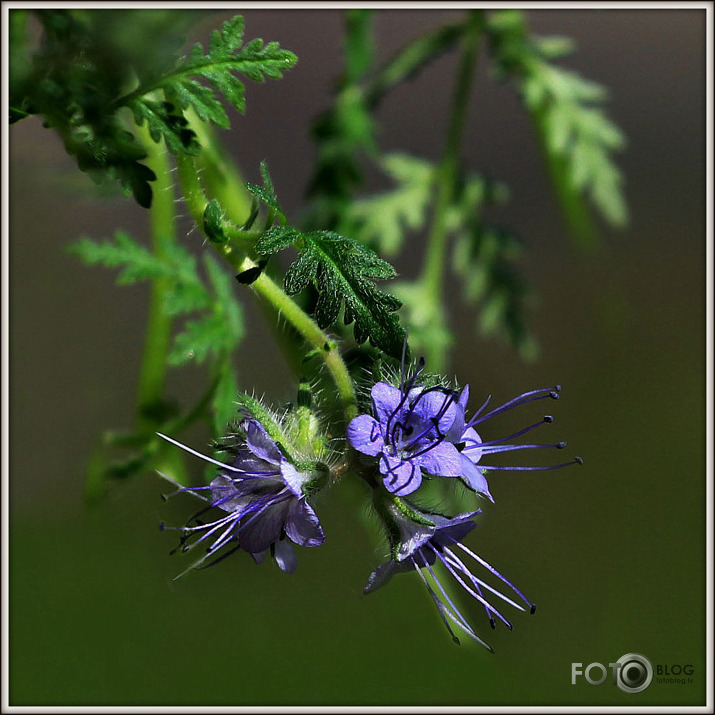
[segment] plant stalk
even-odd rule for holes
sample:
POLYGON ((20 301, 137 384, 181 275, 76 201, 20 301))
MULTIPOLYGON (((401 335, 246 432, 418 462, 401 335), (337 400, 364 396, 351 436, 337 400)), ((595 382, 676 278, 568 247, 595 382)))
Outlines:
POLYGON ((463 40, 456 82, 453 95, 452 107, 444 153, 436 174, 438 193, 434 214, 428 238, 428 242, 421 282, 426 287, 426 299, 437 305, 442 305, 446 245, 448 236, 446 223, 447 213, 454 196, 458 167, 459 154, 476 65, 480 34, 483 22, 481 11, 473 11, 469 16, 463 40))

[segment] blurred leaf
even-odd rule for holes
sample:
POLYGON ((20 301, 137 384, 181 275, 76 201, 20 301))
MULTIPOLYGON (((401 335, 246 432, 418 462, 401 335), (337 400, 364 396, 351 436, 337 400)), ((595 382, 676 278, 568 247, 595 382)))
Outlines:
POLYGON ((424 225, 426 218, 426 211, 432 197, 434 177, 434 168, 431 163, 405 154, 392 154, 386 156, 380 164, 397 186, 394 190, 373 196, 355 200, 348 208, 346 219, 352 233, 363 242, 388 256, 395 255, 400 249, 404 241, 406 232, 419 230, 424 225))
POLYGON ((588 200, 606 222, 615 227, 624 227, 628 221, 628 212, 623 193, 623 178, 612 158, 612 153, 624 149, 625 138, 622 132, 606 115, 601 106, 607 99, 607 90, 598 83, 585 79, 576 73, 553 65, 551 61, 570 53, 572 44, 563 38, 539 38, 530 36, 522 12, 503 9, 489 14, 487 28, 497 73, 502 76, 515 76, 525 105, 534 121, 559 201, 575 236, 583 240, 592 240, 594 231, 585 201, 588 200))
POLYGON ((123 268, 117 279, 117 284, 126 285, 142 280, 170 276, 173 272, 172 267, 155 256, 126 233, 122 231, 116 231, 113 241, 97 242, 87 238, 81 239, 68 247, 69 252, 79 257, 85 263, 89 265, 102 265, 109 268, 123 268))
POLYGON ((210 356, 219 361, 232 353, 244 335, 242 310, 232 290, 232 283, 229 277, 207 253, 204 258, 207 271, 215 296, 201 319, 187 321, 183 332, 177 335, 167 358, 168 364, 177 366, 190 362, 202 363, 210 356))

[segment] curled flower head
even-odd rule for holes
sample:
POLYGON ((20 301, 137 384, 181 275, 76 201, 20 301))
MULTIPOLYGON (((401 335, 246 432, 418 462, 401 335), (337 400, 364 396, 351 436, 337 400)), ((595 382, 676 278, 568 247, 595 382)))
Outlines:
POLYGON ((246 550, 259 564, 269 550, 283 571, 292 572, 296 566, 296 557, 292 544, 309 547, 320 546, 326 539, 316 514, 305 495, 326 479, 329 469, 322 462, 301 462, 297 466, 287 458, 277 442, 256 419, 244 419, 239 428, 240 441, 233 447, 234 459, 230 464, 224 464, 197 452, 166 436, 161 436, 185 450, 221 467, 220 473, 206 487, 182 487, 177 492, 191 492, 209 504, 192 516, 184 527, 178 527, 182 534, 180 547, 186 551, 211 540, 204 556, 190 568, 195 568, 222 549, 222 554, 205 566, 216 563, 240 548, 246 550), (203 516, 217 507, 225 513, 212 521, 204 521, 203 516))
POLYGON ((513 626, 487 598, 489 594, 521 611, 527 610, 523 606, 473 574, 466 562, 470 560, 507 586, 525 605, 532 614, 537 608, 519 590, 483 559, 461 542, 476 526, 474 518, 480 511, 467 512, 450 518, 436 514, 426 514, 403 504, 401 510, 393 506, 389 509, 399 529, 400 537, 391 559, 377 567, 370 576, 363 592, 370 593, 388 582, 394 574, 413 570, 418 573, 433 601, 445 626, 455 642, 460 643, 453 629, 452 624, 492 652, 491 647, 477 635, 455 604, 433 568, 438 561, 461 587, 465 591, 484 607, 491 627, 495 629, 497 619, 501 621, 511 630, 513 626))
POLYGON ((421 360, 418 367, 408 380, 405 376, 404 363, 399 387, 383 381, 377 382, 371 389, 371 414, 362 414, 352 420, 347 429, 348 440, 355 450, 376 459, 385 487, 397 496, 408 495, 420 487, 424 475, 460 478, 472 490, 492 500, 485 474, 491 470, 530 470, 551 469, 582 461, 578 458, 571 462, 544 467, 494 466, 481 463, 484 456, 507 451, 529 448, 563 448, 567 443, 545 444, 511 444, 507 441, 519 437, 540 425, 552 421, 552 417, 547 415, 540 421, 506 437, 488 441, 482 439, 474 427, 492 417, 530 401, 547 398, 559 399, 560 386, 527 392, 485 413, 489 398, 469 420, 466 416, 469 385, 460 392, 445 386, 417 384, 425 363, 421 360))

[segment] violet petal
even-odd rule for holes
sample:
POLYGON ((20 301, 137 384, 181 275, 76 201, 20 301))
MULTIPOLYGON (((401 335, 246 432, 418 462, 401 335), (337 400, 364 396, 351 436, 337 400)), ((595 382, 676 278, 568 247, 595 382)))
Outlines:
POLYGON ((269 548, 269 546, 280 538, 286 513, 288 506, 286 502, 273 504, 265 508, 258 514, 252 513, 242 519, 238 536, 241 547, 251 553, 261 552, 269 548))
POLYGON ((385 382, 378 382, 372 387, 371 394, 375 409, 375 415, 381 426, 384 428, 391 416, 397 409, 403 398, 403 394, 400 389, 385 382))
POLYGON ((394 458, 388 455, 383 454, 380 459, 379 467, 381 472, 384 476, 384 484, 387 490, 398 495, 406 495, 416 490, 421 485, 422 477, 419 467, 412 460, 403 460, 394 458))
POLYGON ((433 445, 427 452, 414 459, 428 472, 432 474, 446 477, 453 476, 460 476, 462 472, 463 466, 462 456, 455 446, 455 445, 449 442, 443 442, 433 445))
POLYGON ((297 566, 297 557, 293 545, 286 539, 281 539, 275 543, 274 550, 274 557, 277 564, 281 570, 287 573, 293 573, 297 566))
POLYGON ((465 455, 461 453, 462 467, 461 478, 467 485, 471 489, 476 492, 483 494, 493 502, 494 501, 489 491, 487 479, 479 468, 465 455))
POLYGON ((295 543, 301 546, 312 547, 321 545, 325 540, 324 533, 317 516, 315 512, 309 504, 303 499, 292 502, 286 515, 285 524, 285 530, 288 537, 295 543))
POLYGON ((285 483, 295 495, 298 498, 302 497, 302 487, 309 479, 309 475, 298 471, 296 467, 286 460, 284 458, 281 462, 280 467, 281 474, 285 483))
POLYGON ((349 441, 353 448, 362 453, 371 456, 376 456, 382 451, 385 445, 383 437, 380 429, 380 425, 371 415, 363 414, 353 419, 349 424, 347 428, 347 436, 349 441))
POLYGON ((272 464, 279 464, 283 456, 275 443, 268 435, 261 424, 253 420, 248 422, 246 442, 248 447, 252 453, 261 459, 272 464))

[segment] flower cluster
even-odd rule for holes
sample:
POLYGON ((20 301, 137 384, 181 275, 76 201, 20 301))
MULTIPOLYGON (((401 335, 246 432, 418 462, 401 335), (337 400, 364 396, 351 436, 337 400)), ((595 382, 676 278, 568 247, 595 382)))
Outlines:
POLYGON ((390 540, 390 558, 371 573, 364 591, 371 594, 397 573, 414 570, 423 582, 454 642, 461 632, 491 650, 461 613, 441 579, 445 573, 484 608, 492 629, 500 621, 511 629, 511 623, 493 604, 494 599, 522 611, 535 612, 535 606, 518 589, 462 541, 475 527, 479 508, 450 516, 418 508, 407 500, 426 480, 460 480, 471 492, 493 502, 486 476, 492 470, 544 470, 582 462, 578 457, 569 462, 547 466, 504 466, 492 464, 490 456, 522 449, 563 448, 565 443, 521 443, 517 439, 553 419, 548 415, 508 436, 487 440, 479 435, 486 420, 533 401, 559 398, 560 386, 530 391, 489 410, 489 398, 472 415, 468 416, 469 386, 457 390, 423 374, 424 361, 407 377, 404 356, 397 385, 381 380, 372 385, 368 410, 349 421, 346 430, 347 442, 353 450, 339 466, 328 466, 327 437, 322 434, 320 423, 310 407, 310 392, 305 383, 298 395, 298 404, 279 419, 251 397, 238 395, 242 418, 235 433, 224 447, 231 459, 225 463, 201 454, 166 436, 161 437, 220 468, 208 486, 178 488, 175 493, 191 493, 205 502, 183 527, 173 527, 181 532, 180 548, 186 552, 203 543, 206 553, 189 568, 206 568, 239 549, 248 552, 258 564, 270 553, 284 572, 296 570, 295 546, 319 547, 326 539, 317 515, 309 501, 326 483, 352 467, 373 489, 372 502, 390 540))
POLYGON ((545 466, 499 466, 483 462, 492 455, 515 450, 565 447, 565 442, 550 444, 525 444, 511 442, 553 419, 549 415, 508 436, 490 440, 482 439, 476 428, 491 418, 534 400, 559 399, 560 386, 526 392, 488 411, 489 397, 472 416, 467 419, 468 385, 459 391, 440 384, 418 383, 424 367, 423 360, 410 377, 405 376, 404 357, 399 386, 380 380, 370 390, 370 411, 353 419, 347 429, 349 444, 377 468, 388 495, 378 504, 391 541, 391 558, 372 573, 364 592, 371 593, 396 573, 414 570, 419 574, 438 610, 443 622, 455 641, 460 642, 452 629, 453 625, 481 644, 489 647, 475 632, 453 602, 433 567, 438 561, 461 587, 485 608, 490 624, 494 628, 498 618, 511 629, 511 623, 484 597, 486 592, 523 611, 522 606, 473 574, 458 553, 462 552, 504 584, 520 598, 533 614, 535 607, 522 593, 479 556, 461 542, 476 525, 474 518, 480 511, 471 511, 452 517, 421 512, 401 498, 418 490, 424 479, 458 478, 472 491, 493 501, 485 475, 492 470, 546 470, 583 462, 578 457, 568 462, 545 466))

